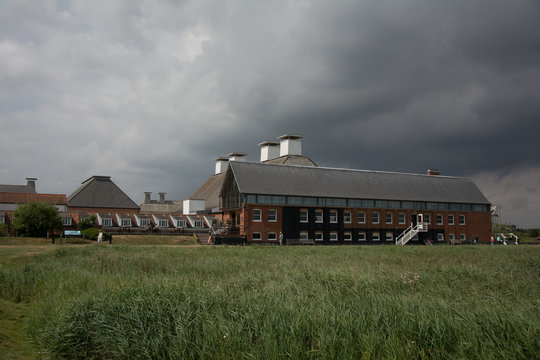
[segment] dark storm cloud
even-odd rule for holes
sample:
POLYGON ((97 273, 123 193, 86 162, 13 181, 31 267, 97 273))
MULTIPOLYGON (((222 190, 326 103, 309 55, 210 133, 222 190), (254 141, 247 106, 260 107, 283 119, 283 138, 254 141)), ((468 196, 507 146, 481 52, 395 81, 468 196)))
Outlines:
POLYGON ((0 3, 0 122, 3 128, 0 149, 10 160, 1 160, 2 183, 16 183, 28 175, 51 180, 50 191, 70 192, 89 175, 108 172, 137 201, 144 191, 166 191, 172 198, 184 198, 212 173, 214 158, 234 151, 249 152, 249 160, 258 160, 257 143, 287 133, 305 134, 304 152, 320 165, 415 172, 422 172, 429 167, 439 167, 444 174, 475 177, 492 202, 504 201, 514 211, 512 221, 540 225, 537 215, 540 191, 525 194, 522 189, 538 189, 533 175, 540 172, 540 154, 537 150, 540 110, 540 2, 532 0, 502 1, 314 1, 257 2, 215 1, 154 2, 136 1, 96 2, 74 1, 29 3, 9 0, 0 3), (64 188, 55 188, 54 174, 64 171, 69 165, 71 175, 60 182, 64 188), (62 164, 45 165, 48 158, 63 158, 62 164), (34 169, 40 174, 28 174, 26 169, 34 169))

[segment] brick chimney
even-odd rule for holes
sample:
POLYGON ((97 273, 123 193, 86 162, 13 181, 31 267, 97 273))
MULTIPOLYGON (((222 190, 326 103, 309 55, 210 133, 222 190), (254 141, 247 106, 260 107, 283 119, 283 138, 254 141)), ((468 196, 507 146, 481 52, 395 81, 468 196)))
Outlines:
POLYGON ((278 142, 266 141, 257 144, 261 147, 260 160, 262 162, 274 159, 279 157, 280 155, 280 147, 278 142))
POLYGON ((145 204, 147 204, 151 203, 151 196, 152 192, 144 192, 145 196, 144 201, 145 204))
POLYGON ((302 155, 302 147, 301 140, 304 136, 296 135, 286 134, 276 138, 280 140, 280 156, 293 155, 302 155))
POLYGON ((426 173, 427 175, 434 176, 440 175, 440 171, 436 169, 428 169, 426 173))
POLYGON ((159 202, 160 204, 164 204, 165 202, 165 194, 167 193, 163 192, 160 192, 158 193, 159 197, 159 202))
POLYGON ((27 182, 27 186, 31 187, 33 190, 33 192, 36 192, 36 182, 37 178, 26 178, 27 182))

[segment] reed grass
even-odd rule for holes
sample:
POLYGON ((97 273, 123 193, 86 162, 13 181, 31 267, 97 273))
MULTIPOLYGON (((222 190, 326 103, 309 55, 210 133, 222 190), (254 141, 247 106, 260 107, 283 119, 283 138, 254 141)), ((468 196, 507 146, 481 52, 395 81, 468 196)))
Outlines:
POLYGON ((32 304, 34 310, 26 324, 27 334, 46 357, 72 359, 392 359, 535 359, 540 353, 540 247, 445 246, 314 247, 196 247, 128 246, 107 246, 66 247, 41 255, 22 265, 0 266, 0 296, 10 301, 32 304))

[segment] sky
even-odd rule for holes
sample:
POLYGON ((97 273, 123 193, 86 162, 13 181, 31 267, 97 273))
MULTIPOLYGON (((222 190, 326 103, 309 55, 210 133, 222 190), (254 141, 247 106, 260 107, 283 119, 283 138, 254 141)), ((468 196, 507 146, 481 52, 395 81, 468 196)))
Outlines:
POLYGON ((164 1, 122 0, 70 1, 0 0, 0 184, 26 184, 26 177, 37 177, 37 192, 70 194, 91 175, 107 175, 138 204, 146 191, 167 193, 166 199, 184 200, 214 172, 214 159, 232 152, 245 152, 249 161, 259 161, 259 143, 286 134, 303 134, 302 151, 320 166, 419 173, 435 167, 444 175, 470 177, 492 203, 499 206, 502 221, 524 227, 540 227, 540 2, 536 0, 381 0, 164 1))

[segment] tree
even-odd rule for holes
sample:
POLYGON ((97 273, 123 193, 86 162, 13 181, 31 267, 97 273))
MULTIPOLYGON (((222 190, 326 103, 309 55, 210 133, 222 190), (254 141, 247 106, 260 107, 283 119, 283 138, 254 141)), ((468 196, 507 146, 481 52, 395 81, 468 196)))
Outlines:
POLYGON ((19 205, 13 214, 14 216, 13 225, 17 235, 26 236, 45 236, 48 231, 54 230, 62 228, 62 221, 59 215, 56 207, 49 203, 45 202, 33 202, 25 204, 19 205))
POLYGON ((82 231, 87 229, 92 228, 95 226, 96 216, 94 215, 89 216, 91 217, 81 220, 78 224, 78 229, 82 231))

